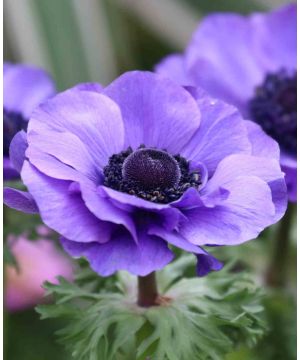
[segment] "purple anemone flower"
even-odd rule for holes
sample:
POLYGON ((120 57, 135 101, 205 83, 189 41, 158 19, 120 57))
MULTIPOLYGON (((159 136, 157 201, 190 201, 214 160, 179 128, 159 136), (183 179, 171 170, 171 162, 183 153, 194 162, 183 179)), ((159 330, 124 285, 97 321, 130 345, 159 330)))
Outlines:
POLYGON ((177 54, 169 56, 156 66, 156 71, 169 77, 183 85, 190 85, 201 86, 212 95, 238 107, 245 118, 253 120, 262 127, 264 131, 279 143, 281 151, 281 161, 282 169, 285 173, 290 201, 296 201, 296 181, 297 175, 296 152, 296 119, 297 115, 296 100, 296 28, 296 4, 290 4, 286 6, 266 14, 256 13, 246 17, 235 14, 215 14, 204 18, 183 55, 177 54))
POLYGON ((55 94, 55 87, 53 82, 49 75, 43 70, 36 67, 20 64, 4 63, 3 72, 3 123, 4 127, 3 132, 4 136, 3 141, 3 153, 4 157, 3 161, 4 169, 3 175, 5 180, 15 179, 19 177, 19 173, 12 165, 9 159, 9 149, 13 136, 21 130, 26 130, 29 118, 35 108, 42 102, 55 94))
POLYGON ((213 270, 221 270, 222 264, 201 247, 207 245, 236 245, 255 238, 263 229, 279 220, 284 214, 287 204, 286 185, 279 164, 279 149, 277 143, 269 137, 254 122, 244 121, 234 107, 207 95, 204 91, 194 88, 185 89, 171 80, 153 73, 135 71, 123 74, 100 92, 71 89, 48 100, 35 110, 29 122, 27 136, 16 135, 20 142, 14 141, 11 154, 14 162, 23 163, 21 177, 29 192, 22 192, 9 188, 5 189, 4 198, 7 205, 21 211, 39 212, 45 224, 62 235, 62 243, 66 251, 74 257, 86 256, 95 272, 106 277, 118 270, 126 270, 137 275, 144 276, 163 267, 173 259, 171 245, 195 254, 198 260, 197 267, 198 274, 202 276, 213 270), (25 153, 17 150, 21 142, 27 149, 25 153))

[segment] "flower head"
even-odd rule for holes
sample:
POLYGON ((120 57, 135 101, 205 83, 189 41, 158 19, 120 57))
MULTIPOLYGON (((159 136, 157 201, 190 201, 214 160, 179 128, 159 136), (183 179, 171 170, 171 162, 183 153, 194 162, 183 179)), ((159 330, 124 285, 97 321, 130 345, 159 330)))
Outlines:
POLYGON ((249 118, 261 126, 266 133, 274 138, 279 143, 281 151, 281 164, 286 176, 290 200, 295 202, 296 198, 296 96, 296 6, 294 3, 266 14, 256 13, 246 17, 235 14, 216 14, 209 16, 203 20, 194 34, 191 41, 183 55, 171 55, 156 66, 156 71, 170 77, 183 85, 195 85, 200 86, 207 90, 210 94, 236 106, 241 111, 245 118, 249 118))
POLYGON ((15 134, 21 130, 26 130, 29 118, 33 111, 41 102, 54 95, 55 91, 54 83, 47 73, 41 69, 26 65, 5 63, 3 70, 3 91, 4 95, 3 100, 3 131, 4 135, 3 142, 4 166, 4 179, 13 179, 19 177, 19 173, 14 167, 9 160, 9 150, 11 142, 15 134))
POLYGON ((195 254, 198 260, 198 275, 204 275, 211 270, 220 270, 222 264, 200 247, 206 245, 236 245, 254 238, 266 227, 278 221, 286 210, 286 191, 284 177, 279 165, 279 150, 276 142, 264 134, 258 126, 251 122, 244 121, 234 107, 210 97, 202 90, 193 88, 185 89, 165 77, 148 72, 127 72, 100 92, 71 90, 58 95, 42 104, 33 114, 28 125, 26 158, 18 159, 24 162, 21 175, 29 194, 7 188, 4 195, 6 204, 19 210, 40 213, 44 223, 62 235, 62 243, 66 251, 74 257, 84 256, 89 260, 92 268, 104 277, 122 269, 143 276, 163 267, 173 259, 173 253, 169 248, 170 244, 195 254))
POLYGON ((10 248, 17 262, 18 268, 11 265, 6 265, 5 272, 5 292, 4 299, 6 308, 11 311, 23 310, 23 309, 34 306, 42 301, 46 291, 42 288, 43 281, 49 281, 57 283, 56 277, 60 275, 68 279, 72 279, 72 265, 70 260, 68 259, 57 249, 52 241, 48 239, 40 239, 33 241, 29 240, 24 234, 18 237, 11 235, 8 238, 10 248))

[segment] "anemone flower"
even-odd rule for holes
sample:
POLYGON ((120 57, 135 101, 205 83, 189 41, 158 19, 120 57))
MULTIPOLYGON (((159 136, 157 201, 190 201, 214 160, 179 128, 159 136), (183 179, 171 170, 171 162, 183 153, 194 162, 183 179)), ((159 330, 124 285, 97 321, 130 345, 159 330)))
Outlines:
POLYGON ((25 155, 17 151, 18 141, 14 141, 13 162, 23 163, 21 177, 29 192, 22 192, 9 188, 5 189, 5 203, 9 206, 26 212, 39 212, 44 223, 62 236, 61 242, 68 253, 75 257, 86 256, 95 272, 103 276, 108 276, 119 270, 126 270, 136 275, 143 276, 162 268, 173 259, 171 245, 195 254, 198 260, 197 267, 198 274, 202 276, 213 270, 219 270, 223 265, 201 247, 208 245, 237 245, 257 237, 261 231, 281 218, 286 210, 287 201, 285 180, 279 164, 279 149, 277 143, 265 134, 256 124, 242 119, 236 108, 209 96, 202 90, 193 88, 187 89, 164 77, 150 72, 126 72, 101 92, 69 90, 46 101, 35 110, 29 122, 27 135, 19 137, 23 147, 28 146, 25 155))
POLYGON ((5 265, 5 288, 4 297, 5 307, 10 311, 17 311, 32 307, 43 301, 45 292, 42 287, 43 281, 50 281, 57 284, 57 276, 63 276, 67 279, 71 280, 73 271, 71 261, 64 254, 59 251, 51 240, 43 238, 33 241, 29 240, 26 235, 17 236, 11 235, 8 238, 8 243, 17 263, 17 267, 10 265, 5 265))
POLYGON ((9 160, 9 149, 11 141, 15 134, 21 130, 26 130, 29 118, 35 108, 42 102, 55 94, 55 87, 53 82, 49 75, 43 70, 36 67, 20 64, 4 63, 3 74, 3 127, 3 132, 4 136, 3 143, 3 151, 4 179, 9 180, 19 178, 19 173, 12 165, 9 160))
POLYGON ((194 34, 191 41, 183 54, 176 54, 169 56, 156 66, 156 71, 169 77, 183 85, 194 85, 201 86, 212 95, 236 106, 242 113, 245 118, 252 120, 262 127, 264 131, 278 141, 281 151, 280 162, 286 177, 290 201, 296 201, 296 180, 297 174, 296 151, 296 113, 296 49, 296 4, 292 3, 269 13, 256 13, 249 16, 243 16, 231 13, 210 15, 203 20, 194 34))

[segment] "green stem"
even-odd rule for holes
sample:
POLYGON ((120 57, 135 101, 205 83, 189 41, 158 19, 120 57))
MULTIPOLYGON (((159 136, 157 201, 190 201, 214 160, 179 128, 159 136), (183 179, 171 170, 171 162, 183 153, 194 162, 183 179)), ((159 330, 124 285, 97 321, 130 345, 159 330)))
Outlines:
POLYGON ((148 307, 158 305, 157 303, 158 295, 155 272, 153 272, 148 275, 144 277, 139 276, 138 279, 138 305, 142 307, 148 307))
POLYGON ((293 213, 293 205, 289 204, 287 211, 283 218, 279 223, 279 227, 276 234, 274 250, 272 259, 266 274, 266 282, 268 286, 275 287, 282 287, 286 285, 287 274, 288 266, 289 252, 291 240, 291 232, 293 213))

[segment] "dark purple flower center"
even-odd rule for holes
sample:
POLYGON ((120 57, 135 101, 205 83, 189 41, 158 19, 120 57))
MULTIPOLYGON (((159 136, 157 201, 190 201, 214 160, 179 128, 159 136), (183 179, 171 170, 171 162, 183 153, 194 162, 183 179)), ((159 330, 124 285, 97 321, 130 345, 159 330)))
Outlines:
POLYGON ((186 159, 179 155, 171 156, 168 152, 142 146, 135 151, 130 148, 118 154, 111 156, 108 164, 104 169, 105 180, 104 185, 119 191, 131 194, 156 203, 168 203, 178 199, 190 187, 198 188, 201 183, 199 172, 189 172, 189 165, 186 159))
POLYGON ((181 176, 179 165, 173 156, 164 151, 153 149, 139 149, 129 155, 125 160, 122 167, 122 175, 124 180, 133 182, 146 190, 154 189, 158 187, 163 188, 178 186, 179 180, 181 176))
POLYGON ((9 112, 4 109, 3 114, 3 152, 4 156, 9 156, 9 147, 12 140, 16 133, 20 131, 21 130, 25 130, 26 132, 28 123, 20 113, 13 112, 9 112))
POLYGON ((256 88, 255 95, 250 101, 249 104, 250 115, 254 121, 261 125, 267 134, 274 138, 285 151, 292 154, 296 154, 297 140, 297 74, 289 75, 286 71, 282 70, 277 73, 267 75, 262 85, 256 88))

